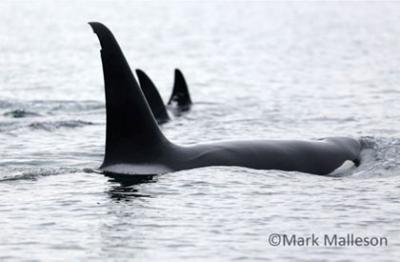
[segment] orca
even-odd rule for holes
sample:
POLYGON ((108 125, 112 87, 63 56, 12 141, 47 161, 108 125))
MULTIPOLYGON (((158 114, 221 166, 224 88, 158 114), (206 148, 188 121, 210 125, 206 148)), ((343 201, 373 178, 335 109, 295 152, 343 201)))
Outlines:
POLYGON ((212 166, 236 166, 266 170, 296 171, 319 175, 328 175, 351 161, 355 166, 360 163, 361 146, 359 140, 345 137, 336 137, 310 141, 288 140, 264 140, 230 141, 202 144, 190 146, 181 146, 173 143, 166 138, 161 131, 152 113, 148 103, 127 62, 120 47, 110 30, 102 24, 97 22, 91 22, 90 25, 100 41, 106 101, 106 132, 105 155, 100 170, 106 174, 135 175, 141 175, 148 176, 183 170, 212 166))
POLYGON ((162 124, 168 122, 170 119, 165 105, 157 89, 152 81, 143 70, 137 69, 136 72, 137 75, 139 80, 140 86, 143 92, 152 112, 154 116, 158 123, 158 124, 162 124))
MULTIPOLYGON (((168 122, 170 119, 167 109, 163 102, 162 98, 153 82, 147 74, 142 70, 136 68, 136 72, 141 88, 158 123, 161 124, 168 122)), ((173 90, 168 103, 168 107, 175 115, 179 116, 183 112, 187 111, 191 108, 192 102, 186 81, 182 73, 179 69, 175 69, 175 74, 174 81, 173 90)))
POLYGON ((186 81, 182 73, 179 69, 175 69, 175 75, 173 89, 171 96, 168 102, 169 107, 170 106, 174 106, 181 111, 185 111, 189 110, 192 104, 192 100, 191 99, 186 81))

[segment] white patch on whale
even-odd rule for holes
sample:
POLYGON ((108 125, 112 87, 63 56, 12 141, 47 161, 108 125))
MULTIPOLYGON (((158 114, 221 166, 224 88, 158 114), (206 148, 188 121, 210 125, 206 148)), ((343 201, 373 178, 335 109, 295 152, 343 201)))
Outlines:
POLYGON ((103 172, 109 173, 113 173, 125 175, 153 175, 166 173, 172 171, 171 169, 163 165, 150 163, 148 164, 115 164, 107 166, 103 168, 102 169, 103 172))
POLYGON ((337 176, 342 175, 349 172, 350 171, 356 167, 355 163, 353 161, 349 160, 345 160, 342 165, 337 168, 327 175, 330 176, 337 176))

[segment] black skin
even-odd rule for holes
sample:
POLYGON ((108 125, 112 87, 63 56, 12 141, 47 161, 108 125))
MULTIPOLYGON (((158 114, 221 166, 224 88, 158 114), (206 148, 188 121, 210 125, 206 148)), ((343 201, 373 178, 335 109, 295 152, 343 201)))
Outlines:
POLYGON ((170 119, 166 108, 160 94, 159 93, 153 82, 143 70, 137 69, 136 72, 137 75, 139 80, 140 86, 143 92, 155 119, 157 120, 158 124, 162 124, 168 122, 170 119))
POLYGON ((167 106, 165 106, 163 101, 155 85, 148 75, 142 70, 136 68, 136 73, 142 90, 154 116, 158 123, 159 124, 163 124, 171 120, 168 113, 168 109, 172 111, 175 116, 180 116, 182 113, 190 110, 192 103, 187 84, 182 72, 178 69, 175 69, 175 77, 174 81, 173 90, 167 106))

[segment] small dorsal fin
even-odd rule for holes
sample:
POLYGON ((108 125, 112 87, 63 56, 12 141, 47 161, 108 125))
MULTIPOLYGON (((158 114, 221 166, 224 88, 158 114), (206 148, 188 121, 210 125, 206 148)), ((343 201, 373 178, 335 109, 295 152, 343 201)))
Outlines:
POLYGON ((171 105, 175 103, 180 109, 185 110, 189 109, 192 103, 186 81, 182 73, 179 69, 175 69, 175 77, 174 82, 173 91, 167 105, 171 105))
POLYGON ((136 73, 138 77, 140 85, 141 88, 145 96, 154 116, 160 125, 161 124, 166 122, 170 119, 167 111, 163 101, 157 89, 152 81, 145 72, 139 69, 136 69, 136 73))
POLYGON ((164 147, 168 146, 169 142, 161 132, 146 100, 124 56, 122 51, 112 33, 107 27, 100 23, 91 21, 90 25, 98 36, 101 46, 101 54, 104 78, 106 99, 106 143, 105 156, 102 167, 110 165, 129 162, 132 163, 145 163, 158 158, 164 147))

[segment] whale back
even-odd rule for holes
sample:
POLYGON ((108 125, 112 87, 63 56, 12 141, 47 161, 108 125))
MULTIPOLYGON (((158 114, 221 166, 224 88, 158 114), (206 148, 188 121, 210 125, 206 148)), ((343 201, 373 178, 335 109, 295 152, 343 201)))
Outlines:
POLYGON ((136 73, 137 75, 139 80, 140 86, 144 94, 153 114, 159 124, 165 123, 166 122, 170 119, 167 111, 163 101, 157 89, 152 81, 145 72, 137 68, 136 73))
POLYGON ((101 55, 103 70, 106 101, 106 137, 105 156, 101 168, 111 165, 125 163, 136 164, 147 163, 157 159, 169 142, 161 132, 148 104, 143 93, 140 88, 119 45, 110 30, 102 24, 97 22, 91 22, 90 25, 99 38, 101 49, 101 55))
POLYGON ((187 84, 185 79, 182 73, 179 69, 175 69, 175 73, 173 89, 171 96, 168 102, 168 105, 171 105, 176 104, 179 109, 184 110, 188 110, 190 107, 192 103, 187 84))

